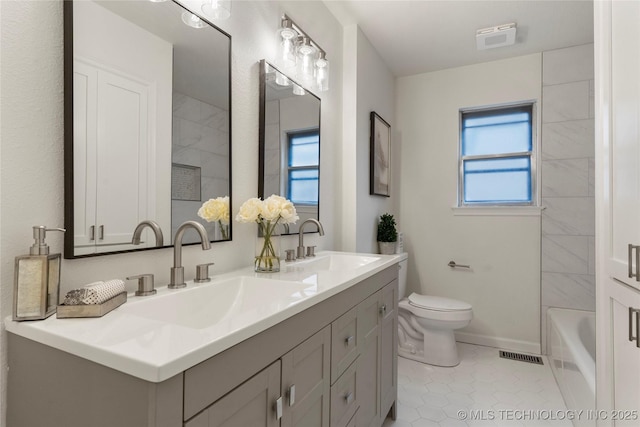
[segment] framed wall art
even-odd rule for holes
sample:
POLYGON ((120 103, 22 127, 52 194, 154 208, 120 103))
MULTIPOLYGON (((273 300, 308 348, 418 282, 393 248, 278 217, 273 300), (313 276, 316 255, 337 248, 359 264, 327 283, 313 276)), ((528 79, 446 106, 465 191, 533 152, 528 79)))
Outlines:
POLYGON ((371 125, 370 142, 370 194, 390 197, 390 152, 391 136, 390 125, 381 117, 377 113, 372 111, 370 114, 371 125))

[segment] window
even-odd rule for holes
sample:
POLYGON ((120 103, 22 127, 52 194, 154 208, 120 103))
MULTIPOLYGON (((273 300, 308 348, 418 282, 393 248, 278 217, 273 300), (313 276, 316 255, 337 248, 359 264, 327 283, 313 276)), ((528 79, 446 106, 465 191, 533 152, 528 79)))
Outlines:
POLYGON ((460 189, 459 206, 480 205, 535 205, 535 165, 533 127, 533 104, 522 105, 478 110, 461 111, 460 160, 460 189))
POLYGON ((287 185, 287 196, 294 204, 309 205, 317 205, 319 194, 319 129, 310 131, 290 133, 287 134, 288 146, 287 152, 288 156, 287 185))

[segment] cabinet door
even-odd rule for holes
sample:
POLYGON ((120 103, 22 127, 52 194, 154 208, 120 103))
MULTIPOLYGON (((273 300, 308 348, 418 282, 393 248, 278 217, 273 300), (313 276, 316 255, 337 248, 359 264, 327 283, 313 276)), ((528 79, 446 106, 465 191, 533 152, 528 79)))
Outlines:
POLYGON ((280 395, 280 380, 281 368, 280 361, 277 361, 232 391, 195 417, 185 423, 185 427, 275 427, 280 425, 275 409, 275 403, 280 395))
MULTIPOLYGON (((382 289, 380 294, 382 312, 381 314, 380 331, 381 354, 380 355, 380 379, 381 417, 386 417, 397 398, 397 350, 398 346, 397 341, 397 301, 398 285, 396 280, 382 289)), ((395 419, 395 412, 393 415, 395 419)))
POLYGON ((633 250, 629 266, 629 244, 640 245, 640 135, 639 131, 640 109, 640 28, 640 3, 634 2, 613 1, 611 11, 611 147, 611 156, 610 177, 611 181, 610 234, 609 275, 634 287, 640 288, 640 277, 631 277, 630 271, 635 275, 640 266, 636 264, 636 253, 640 248, 633 250))
POLYGON ((149 128, 155 126, 155 118, 149 112, 149 85, 103 70, 98 73, 97 123, 96 244, 103 245, 130 243, 133 231, 140 221, 145 219, 149 216, 147 201, 151 194, 149 185, 150 175, 148 169, 152 165, 148 160, 150 143, 149 128))
MULTIPOLYGON (((630 289, 623 285, 617 284, 609 296, 609 301, 611 309, 610 340, 609 347, 611 352, 610 359, 613 365, 613 373, 611 377, 613 381, 613 409, 621 411, 630 410, 638 410, 640 403, 640 337, 640 314, 634 310, 640 311, 640 292, 630 289)), ((637 426, 639 421, 633 417, 628 420, 614 420, 614 425, 621 426, 637 426)))
POLYGON ((376 292, 358 305, 357 334, 359 354, 357 362, 357 376, 356 393, 359 406, 357 421, 359 427, 379 424, 380 416, 380 378, 379 374, 380 364, 380 326, 379 322, 380 312, 380 292, 376 292))
POLYGON ((284 409, 281 423, 282 427, 298 426, 303 427, 329 427, 330 373, 330 357, 331 327, 327 326, 282 357, 282 392, 284 409))

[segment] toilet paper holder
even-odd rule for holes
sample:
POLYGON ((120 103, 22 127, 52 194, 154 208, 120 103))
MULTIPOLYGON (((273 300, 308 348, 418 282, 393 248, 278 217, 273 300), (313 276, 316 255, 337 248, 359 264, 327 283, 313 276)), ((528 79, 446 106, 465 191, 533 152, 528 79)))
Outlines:
POLYGON ((470 265, 466 265, 458 264, 454 261, 452 259, 447 265, 452 268, 464 268, 469 269, 471 268, 470 265))

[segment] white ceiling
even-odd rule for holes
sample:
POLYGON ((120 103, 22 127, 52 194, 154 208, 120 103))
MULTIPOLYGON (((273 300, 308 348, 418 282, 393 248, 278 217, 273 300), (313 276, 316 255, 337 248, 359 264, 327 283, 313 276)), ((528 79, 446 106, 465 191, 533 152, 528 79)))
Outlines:
POLYGON ((395 76, 405 76, 512 57, 593 42, 593 2, 589 0, 492 0, 334 0, 325 0, 325 4, 343 25, 357 24, 387 64, 395 76), (475 33, 478 29, 513 22, 517 23, 516 45, 481 51, 476 50, 475 33))

